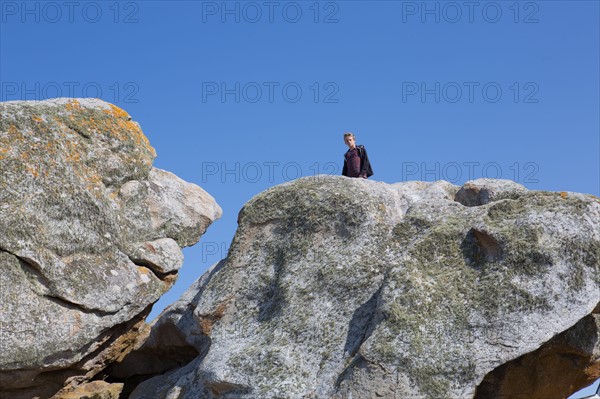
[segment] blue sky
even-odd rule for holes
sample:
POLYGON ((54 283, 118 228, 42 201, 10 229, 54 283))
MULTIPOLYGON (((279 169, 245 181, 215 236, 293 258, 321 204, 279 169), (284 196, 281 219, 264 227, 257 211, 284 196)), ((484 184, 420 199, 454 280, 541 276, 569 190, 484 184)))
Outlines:
POLYGON ((123 108, 138 122, 159 154, 154 164, 201 186, 214 196, 225 212, 196 246, 185 250, 186 261, 175 287, 157 303, 151 317, 178 298, 208 267, 224 256, 235 231, 238 210, 253 196, 274 184, 317 173, 340 173, 345 149, 341 134, 349 130, 367 147, 375 172, 373 179, 388 182, 445 179, 459 185, 472 178, 493 177, 512 179, 532 189, 583 192, 600 196, 599 39, 600 14, 599 1, 476 1, 472 2, 400 1, 259 1, 255 2, 169 1, 0 1, 0 101, 58 97, 100 97, 123 108))

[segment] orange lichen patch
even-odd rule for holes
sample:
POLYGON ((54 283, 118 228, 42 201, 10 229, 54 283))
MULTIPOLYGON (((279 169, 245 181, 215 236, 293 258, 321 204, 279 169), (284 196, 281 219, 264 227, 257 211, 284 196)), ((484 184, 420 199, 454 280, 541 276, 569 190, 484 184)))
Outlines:
POLYGON ((127 112, 120 108, 112 104, 110 104, 110 110, 104 110, 104 112, 116 118, 123 118, 128 119, 131 117, 130 116, 127 112))
POLYGON ((81 159, 81 157, 79 153, 75 152, 71 152, 66 156, 66 160, 73 163, 78 163, 81 159))
POLYGON ((119 120, 117 123, 120 128, 128 131, 131 135, 131 137, 137 146, 151 146, 147 138, 143 133, 138 124, 132 121, 127 121, 119 120))
POLYGON ((79 163, 81 160, 81 153, 78 141, 73 140, 69 140, 65 142, 65 146, 68 147, 67 150, 66 159, 68 162, 75 163, 79 163))
POLYGON ((10 124, 8 129, 8 133, 12 135, 19 135, 21 134, 19 130, 15 125, 11 124, 10 124))
POLYGON ((139 273, 145 275, 149 275, 151 273, 149 269, 145 267, 139 266, 138 265, 137 269, 139 273))
POLYGON ((205 315, 200 316, 199 321, 200 328, 202 333, 208 336, 211 334, 213 325, 224 316, 226 310, 230 302, 233 298, 233 296, 230 296, 224 300, 225 301, 220 302, 212 313, 205 315))
POLYGON ((88 176, 87 180, 93 184, 95 185, 101 182, 102 180, 102 179, 99 175, 95 174, 88 176))
POLYGON ((80 109, 82 108, 81 105, 78 100, 74 99, 66 103, 65 106, 68 110, 80 109))
POLYGON ((32 116, 33 121, 36 121, 34 122, 39 123, 43 122, 45 121, 41 118, 36 116, 32 116))
POLYGON ((94 193, 98 197, 103 196, 102 191, 98 191, 98 188, 102 188, 102 178, 97 174, 93 173, 89 174, 90 170, 91 169, 87 168, 86 172, 89 172, 84 176, 80 176, 76 171, 76 173, 81 179, 86 181, 86 188, 89 192, 94 193))
MULTIPOLYGON (((128 113, 116 106, 110 104, 108 109, 81 109, 71 112, 78 105, 72 105, 66 108, 71 111, 64 115, 56 123, 68 127, 70 131, 74 131, 87 138, 98 135, 122 142, 128 147, 135 147, 143 150, 142 157, 134 160, 149 166, 156 155, 148 140, 137 123, 132 121, 128 113)), ((115 145, 111 143, 111 148, 115 145)))
POLYGON ((124 111, 117 107, 112 106, 110 110, 103 110, 104 116, 95 111, 83 111, 86 113, 78 113, 72 114, 66 120, 69 127, 87 136, 93 134, 100 134, 139 147, 144 147, 152 153, 154 152, 145 136, 137 123, 131 121, 129 115, 124 111))
POLYGON ((104 186, 102 180, 96 175, 91 176, 93 177, 86 179, 89 181, 86 185, 86 189, 90 192, 94 194, 97 198, 102 198, 102 199, 106 198, 104 191, 104 186))
POLYGON ((562 199, 566 199, 567 197, 567 193, 565 192, 560 192, 560 195, 562 199))
MULTIPOLYGON (((128 132, 131 138, 136 145, 137 146, 141 146, 150 147, 149 141, 140 128, 139 125, 131 120, 131 116, 124 110, 114 105, 110 104, 110 110, 103 110, 103 112, 115 118, 114 122, 117 128, 128 132)), ((152 150, 153 154, 155 152, 152 150)))
POLYGON ((37 178, 39 174, 35 167, 31 166, 32 165, 27 165, 26 168, 27 171, 35 177, 37 178))

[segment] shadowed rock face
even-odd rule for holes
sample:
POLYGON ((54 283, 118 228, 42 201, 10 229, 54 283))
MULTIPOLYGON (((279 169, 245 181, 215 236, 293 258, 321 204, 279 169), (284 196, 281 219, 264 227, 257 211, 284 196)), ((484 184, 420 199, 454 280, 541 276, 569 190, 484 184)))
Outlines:
POLYGON ((152 167, 155 152, 137 124, 120 108, 99 100, 58 100, 0 102, 0 348, 0 396, 14 398, 49 397, 66 384, 75 385, 92 377, 109 363, 124 356, 135 343, 151 305, 173 284, 183 260, 181 247, 195 244, 211 222, 221 216, 221 210, 212 198, 199 187, 183 181, 172 174, 152 167))
POLYGON ((600 314, 591 314, 580 321, 573 327, 553 338, 535 351, 522 356, 499 367, 488 374, 478 388, 474 399, 531 399, 566 398, 580 387, 588 385, 593 381, 600 378, 600 314))
POLYGON ((296 180, 267 190, 250 200, 239 213, 239 225, 227 258, 211 269, 155 322, 147 340, 136 353, 139 361, 128 364, 140 374, 152 374, 140 360, 171 346, 194 348, 197 357, 183 366, 142 382, 130 398, 196 399, 201 398, 474 398, 512 398, 526 386, 528 398, 560 399, 597 378, 598 355, 597 308, 600 302, 600 201, 591 195, 529 191, 511 182, 475 180, 460 188, 445 182, 411 182, 392 184, 333 176, 321 176, 296 180), (519 367, 564 377, 554 379, 558 389, 549 393, 544 379, 514 378, 519 367))

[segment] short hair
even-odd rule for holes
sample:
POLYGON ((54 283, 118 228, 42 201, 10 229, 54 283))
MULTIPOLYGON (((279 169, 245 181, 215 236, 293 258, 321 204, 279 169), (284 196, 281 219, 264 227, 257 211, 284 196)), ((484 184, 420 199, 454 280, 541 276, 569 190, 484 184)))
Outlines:
POLYGON ((353 133, 351 132, 345 132, 344 135, 344 141, 347 137, 351 137, 355 139, 355 137, 353 133))

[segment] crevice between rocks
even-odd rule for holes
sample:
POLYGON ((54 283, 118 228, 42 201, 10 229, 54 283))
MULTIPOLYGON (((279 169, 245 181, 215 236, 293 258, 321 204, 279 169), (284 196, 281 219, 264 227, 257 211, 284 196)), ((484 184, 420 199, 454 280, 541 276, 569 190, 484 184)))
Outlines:
POLYGON ((600 376, 600 359, 595 358, 594 353, 600 351, 600 316, 597 312, 600 308, 599 303, 593 313, 582 319, 574 326, 553 338, 534 351, 526 354, 501 365, 487 374, 476 389, 474 399, 512 399, 517 398, 540 399, 563 399, 596 381, 600 376))
MULTIPOLYGON (((370 336, 374 332, 377 323, 374 322, 377 306, 384 284, 382 283, 376 292, 363 304, 354 311, 349 327, 346 341, 344 349, 350 356, 354 356, 358 351, 360 347, 370 336)), ((385 277, 383 281, 385 282, 385 277)))
MULTIPOLYGON (((103 373, 105 381, 112 383, 124 383, 121 399, 126 399, 139 385, 152 378, 181 370, 193 363, 202 361, 210 349, 212 342, 210 335, 211 326, 222 317, 229 302, 233 297, 229 297, 215 307, 214 311, 196 318, 193 314, 193 310, 201 297, 207 284, 226 264, 225 258, 213 267, 203 276, 197 293, 186 308, 177 312, 178 317, 173 316, 174 309, 170 310, 172 317, 164 317, 152 325, 147 337, 142 338, 136 348, 120 360, 111 364, 103 373), (186 324, 185 317, 193 318, 198 327, 198 331, 194 331, 191 336, 184 333, 181 326, 186 324)), ((236 392, 245 388, 229 384, 221 386, 217 384, 213 388, 217 391, 227 390, 228 394, 235 393, 227 389, 232 389, 236 392)))
POLYGON ((46 293, 41 294, 39 295, 65 308, 76 310, 86 314, 92 314, 101 317, 109 316, 117 314, 120 310, 112 311, 107 311, 95 308, 90 308, 78 303, 73 302, 66 298, 55 293, 56 290, 53 283, 42 273, 42 267, 34 260, 30 258, 17 255, 0 247, 0 251, 7 253, 15 257, 18 261, 25 274, 30 276, 43 286, 46 293))
POLYGON ((88 314, 92 314, 96 316, 101 317, 112 316, 118 313, 121 310, 111 311, 105 311, 97 309, 91 309, 84 306, 80 304, 74 303, 63 298, 58 296, 52 295, 43 295, 43 297, 56 304, 67 309, 76 310, 82 313, 88 314))
POLYGON ((344 369, 339 375, 335 382, 335 392, 339 391, 343 382, 352 374, 353 369, 363 364, 367 361, 363 357, 359 354, 352 359, 352 360, 344 369))
MULTIPOLYGON (((123 392, 120 398, 126 398, 142 383, 147 380, 182 368, 205 355, 206 351, 200 353, 197 348, 187 342, 184 336, 174 324, 164 324, 160 327, 160 336, 163 340, 156 342, 154 337, 143 336, 137 348, 110 365, 103 372, 102 379, 110 383, 124 383, 123 392)), ((211 344, 208 338, 207 346, 211 344)), ((152 334, 149 329, 148 334, 152 334)))
POLYGON ((106 372, 107 368, 116 361, 120 360, 132 351, 139 339, 143 338, 145 329, 149 326, 144 321, 152 309, 153 303, 144 308, 142 312, 136 315, 126 322, 114 326, 100 334, 98 338, 88 345, 86 348, 97 342, 103 343, 92 352, 86 356, 80 361, 70 368, 80 372, 85 370, 92 360, 96 360, 88 371, 65 381, 65 387, 55 394, 51 399, 61 399, 61 395, 68 392, 79 385, 86 382, 98 380, 106 380, 108 376, 106 372))
POLYGON ((384 286, 388 276, 386 273, 379 287, 368 300, 356 309, 353 314, 349 327, 346 342, 344 348, 345 352, 349 355, 351 360, 337 378, 335 382, 335 390, 339 391, 341 385, 352 373, 354 368, 364 366, 369 362, 359 351, 362 345, 371 335, 375 330, 380 320, 377 320, 376 313, 378 303, 384 286))
MULTIPOLYGON (((92 341, 77 351, 84 353, 93 345, 99 346, 75 363, 63 368, 57 366, 44 369, 19 369, 0 372, 0 380, 9 378, 16 379, 22 376, 28 380, 27 387, 8 390, 0 389, 0 397, 8 397, 22 399, 34 397, 59 399, 79 385, 91 380, 106 379, 102 372, 108 364, 125 356, 133 347, 145 325, 144 320, 151 311, 152 304, 126 322, 114 326, 102 332, 92 341)), ((44 359, 51 363, 54 358, 60 359, 73 354, 63 352, 44 359)))
POLYGON ((147 260, 129 257, 130 261, 136 265, 136 266, 144 268, 148 270, 158 279, 165 282, 170 282, 179 272, 176 270, 169 272, 163 273, 158 270, 159 267, 153 263, 147 260))
POLYGON ((190 346, 165 346, 152 352, 132 352, 132 355, 128 355, 126 363, 120 364, 118 362, 112 364, 96 378, 111 383, 123 383, 123 389, 120 398, 128 398, 133 391, 142 383, 152 378, 169 373, 175 370, 179 370, 197 359, 200 355, 194 347, 190 346), (143 371, 136 370, 133 372, 127 368, 133 363, 143 364, 146 369, 143 371))

